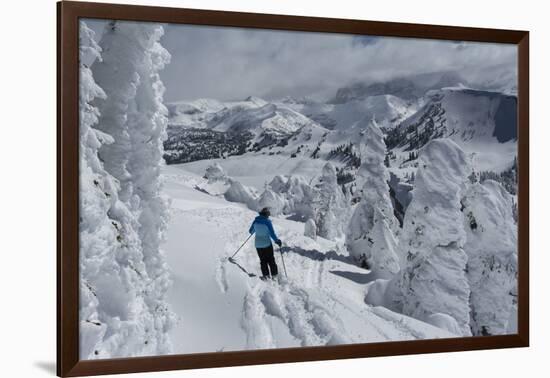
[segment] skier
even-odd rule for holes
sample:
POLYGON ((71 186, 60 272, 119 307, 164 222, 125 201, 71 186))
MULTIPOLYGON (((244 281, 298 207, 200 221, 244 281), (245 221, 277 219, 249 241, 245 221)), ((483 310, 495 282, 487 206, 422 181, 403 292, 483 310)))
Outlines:
POLYGON ((278 270, 274 255, 273 246, 271 242, 271 238, 280 247, 282 246, 282 242, 277 236, 274 230, 271 220, 269 219, 270 213, 269 208, 263 208, 253 222, 249 230, 250 235, 255 233, 255 245, 260 261, 262 275, 261 279, 264 280, 270 277, 273 279, 278 275, 278 270))

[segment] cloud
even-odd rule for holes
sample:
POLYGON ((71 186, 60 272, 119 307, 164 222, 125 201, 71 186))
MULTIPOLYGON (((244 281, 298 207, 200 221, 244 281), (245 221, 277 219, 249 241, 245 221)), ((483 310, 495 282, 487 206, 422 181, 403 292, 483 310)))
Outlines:
POLYGON ((172 59, 161 75, 167 90, 165 95, 166 101, 186 100, 204 97, 224 100, 244 98, 251 95, 267 98, 275 98, 287 95, 295 96, 314 95, 330 98, 338 88, 357 81, 373 82, 411 75, 441 71, 456 71, 469 81, 483 83, 516 79, 517 50, 515 45, 404 38, 363 36, 328 33, 317 33, 170 24, 165 26, 165 34, 161 42, 171 53, 172 59))
POLYGON ((361 35, 357 35, 352 38, 352 43, 353 45, 357 45, 366 46, 375 44, 381 40, 381 37, 375 36, 361 35))

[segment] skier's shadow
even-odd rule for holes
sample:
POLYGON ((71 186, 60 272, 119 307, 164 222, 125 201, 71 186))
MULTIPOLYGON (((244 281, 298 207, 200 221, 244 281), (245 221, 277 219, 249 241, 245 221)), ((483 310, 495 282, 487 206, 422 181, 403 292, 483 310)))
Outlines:
MULTIPOLYGON (((333 260, 345 263, 357 267, 357 264, 350 257, 339 254, 333 250, 323 253, 317 250, 306 250, 302 248, 293 246, 292 248, 287 246, 280 249, 282 253, 287 253, 291 252, 316 261, 333 260)), ((353 272, 338 270, 330 270, 330 273, 360 284, 365 284, 373 281, 376 278, 368 271, 365 273, 353 272)))
POLYGON ((345 278, 359 284, 366 284, 371 282, 375 280, 376 278, 371 272, 367 273, 362 273, 345 271, 335 270, 330 270, 329 272, 340 277, 345 278))
POLYGON ((228 261, 236 266, 242 271, 250 277, 256 277, 256 275, 252 273, 249 272, 234 259, 233 258, 229 258, 228 261))
POLYGON ((296 246, 290 247, 287 246, 279 248, 282 253, 287 253, 291 252, 310 259, 318 261, 329 260, 333 260, 338 261, 352 265, 356 265, 351 258, 347 256, 341 255, 336 252, 337 251, 332 250, 325 253, 321 252, 317 250, 307 250, 296 246))

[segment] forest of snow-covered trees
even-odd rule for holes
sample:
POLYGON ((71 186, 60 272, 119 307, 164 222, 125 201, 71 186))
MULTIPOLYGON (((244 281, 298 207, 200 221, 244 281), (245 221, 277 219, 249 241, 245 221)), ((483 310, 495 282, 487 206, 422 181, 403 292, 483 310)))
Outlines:
POLYGON ((80 357, 86 359, 266 348, 516 333, 517 325, 517 169, 515 140, 494 141, 495 113, 514 96, 454 88, 422 93, 416 105, 388 95, 320 103, 287 99, 270 102, 252 96, 242 101, 201 100, 165 105, 165 86, 160 75, 172 56, 161 43, 165 28, 160 24, 112 21, 103 25, 100 38, 81 20, 80 35, 80 357), (246 244, 233 265, 227 259, 248 236, 250 221, 264 208, 269 207, 275 229, 285 245, 277 252, 287 260, 288 278, 278 283, 257 280, 258 260, 253 244, 246 244))

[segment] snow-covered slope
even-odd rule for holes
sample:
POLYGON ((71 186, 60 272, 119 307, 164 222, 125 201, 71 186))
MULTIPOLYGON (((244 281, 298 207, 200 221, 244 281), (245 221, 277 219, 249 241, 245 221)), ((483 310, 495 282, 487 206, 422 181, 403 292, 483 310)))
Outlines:
MULTIPOLYGON (((248 227, 256 214, 243 206, 192 189, 202 178, 186 170, 187 165, 165 167, 166 192, 172 199, 173 214, 164 248, 167 252, 167 260, 173 271, 174 284, 169 293, 169 302, 182 319, 172 333, 174 353, 189 353, 339 344, 449 337, 456 337, 451 333, 381 307, 370 307, 364 303, 364 291, 369 279, 369 272, 358 267, 342 253, 334 242, 319 237, 315 240, 304 236, 304 224, 279 218, 273 218, 274 227, 285 244, 283 251, 289 282, 279 284, 261 281, 248 275, 260 273, 258 259, 252 243, 247 244, 236 257, 237 264, 230 264, 227 259, 248 236, 248 227), (208 337, 203 333, 208 329, 208 337)), ((278 250, 276 258, 283 275, 281 256, 278 250)))
POLYGON ((499 172, 508 168, 512 163, 517 152, 517 101, 516 97, 494 92, 482 91, 464 88, 445 88, 440 90, 428 92, 425 105, 405 121, 398 128, 389 131, 387 138, 388 148, 409 151, 417 150, 433 139, 443 137, 449 137, 468 153, 474 155, 473 164, 478 170, 493 170, 499 172))
POLYGON ((254 187, 259 190, 263 190, 266 184, 270 183, 275 176, 280 175, 299 175, 306 178, 308 182, 319 175, 326 161, 319 159, 313 159, 302 155, 292 159, 289 155, 276 154, 272 155, 259 153, 251 153, 246 155, 235 156, 225 159, 216 159, 195 161, 184 165, 186 170, 200 176, 202 176, 209 165, 216 163, 220 165, 228 176, 238 180, 245 185, 254 187))
POLYGON ((426 105, 404 123, 400 128, 407 128, 418 125, 428 128, 432 122, 433 127, 444 136, 448 136, 459 142, 467 142, 475 139, 488 141, 494 139, 501 143, 517 138, 516 120, 515 111, 517 101, 515 97, 493 92, 480 91, 463 88, 447 88, 430 92, 426 105))
POLYGON ((302 114, 281 103, 271 103, 257 97, 251 96, 241 101, 223 102, 213 99, 200 99, 192 101, 185 101, 170 103, 168 105, 171 126, 175 126, 187 128, 207 128, 217 131, 238 133, 246 131, 258 134, 264 131, 289 135, 305 125, 313 122, 302 114))
POLYGON ((313 122, 301 114, 286 107, 280 106, 270 103, 261 106, 246 108, 233 107, 217 113, 210 126, 215 130, 220 131, 228 131, 235 132, 250 131, 254 133, 265 132, 281 133, 287 135, 296 131, 303 126, 313 122))
POLYGON ((282 103, 269 103, 257 97, 249 97, 242 101, 221 103, 214 100, 201 100, 169 104, 171 116, 168 131, 168 139, 165 143, 165 158, 170 164, 242 154, 269 148, 271 154, 298 155, 307 153, 312 154, 325 139, 328 130, 306 116, 282 103))

